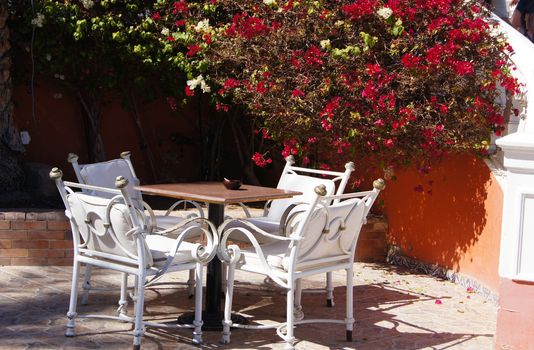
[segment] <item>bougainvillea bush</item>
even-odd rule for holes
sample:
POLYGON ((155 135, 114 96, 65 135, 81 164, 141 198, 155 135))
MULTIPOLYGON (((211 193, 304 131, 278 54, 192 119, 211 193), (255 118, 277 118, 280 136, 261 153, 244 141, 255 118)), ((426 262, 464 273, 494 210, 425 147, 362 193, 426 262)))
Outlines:
MULTIPOLYGON (((158 0, 152 18, 165 45, 173 50, 177 60, 183 61, 189 76, 185 94, 208 93, 215 96, 218 109, 227 110, 237 105, 245 108, 248 115, 254 119, 260 136, 278 145, 284 156, 294 154, 305 160, 312 156, 318 160, 343 161, 349 158, 364 157, 375 164, 389 165, 415 160, 419 162, 439 158, 448 153, 462 151, 486 152, 491 133, 499 134, 505 126, 500 106, 495 103, 496 87, 500 84, 513 94, 518 88, 510 74, 509 59, 512 50, 495 30, 487 9, 478 2, 466 0, 373 0, 339 1, 254 0, 168 1, 158 0)), ((257 153, 253 159, 260 167, 270 163, 269 153, 257 153)))

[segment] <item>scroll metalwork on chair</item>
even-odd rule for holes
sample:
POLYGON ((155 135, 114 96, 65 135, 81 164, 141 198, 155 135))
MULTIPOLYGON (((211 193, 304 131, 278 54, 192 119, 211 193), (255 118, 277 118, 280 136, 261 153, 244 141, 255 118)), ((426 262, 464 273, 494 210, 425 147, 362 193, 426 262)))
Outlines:
POLYGON ((170 229, 154 234, 149 234, 150 217, 136 206, 127 189, 129 180, 119 175, 115 181, 115 189, 63 181, 61 171, 54 167, 49 176, 55 181, 66 209, 65 214, 69 218, 72 230, 74 247, 73 270, 66 336, 74 336, 75 319, 79 317, 98 317, 130 322, 134 324, 134 349, 139 349, 145 327, 185 327, 194 328, 193 342, 197 344, 202 343, 202 309, 202 276, 203 266, 215 256, 218 243, 217 229, 206 218, 191 218, 170 229), (143 320, 145 288, 168 271, 194 270, 196 279, 195 298, 195 318, 192 325, 173 325, 152 323, 143 320), (119 306, 116 316, 96 315, 78 315, 77 310, 78 282, 81 264, 122 272, 119 306), (127 315, 127 275, 136 276, 133 296, 135 313, 132 318, 127 315), (188 236, 201 234, 207 244, 191 243, 186 241, 188 236), (81 189, 86 192, 74 192, 73 188, 81 189), (171 238, 167 235, 179 232, 171 238), (106 193, 105 197, 100 196, 101 193, 106 193))
POLYGON ((288 209, 282 224, 286 229, 285 236, 274 235, 246 220, 231 220, 224 223, 219 229, 221 240, 218 255, 228 268, 222 342, 230 343, 230 327, 245 328, 276 328, 278 335, 286 342, 288 350, 294 348, 294 339, 293 329, 295 325, 316 322, 339 323, 345 324, 347 340, 352 340, 353 320, 353 272, 354 256, 359 234, 368 212, 384 185, 383 180, 377 180, 374 185, 374 189, 370 191, 344 194, 328 195, 326 186, 319 184, 311 194, 311 203, 298 205, 288 209), (271 327, 264 325, 258 326, 234 324, 230 318, 233 298, 235 269, 268 276, 273 282, 287 291, 286 321, 271 327), (347 275, 346 284, 346 317, 342 320, 320 319, 306 320, 301 310, 301 300, 298 282, 302 277, 345 269, 347 275), (230 243, 235 237, 240 242, 247 240, 252 248, 242 248, 230 243), (269 240, 263 244, 256 238, 261 236, 269 240), (299 314, 301 319, 295 320, 295 313, 299 314))

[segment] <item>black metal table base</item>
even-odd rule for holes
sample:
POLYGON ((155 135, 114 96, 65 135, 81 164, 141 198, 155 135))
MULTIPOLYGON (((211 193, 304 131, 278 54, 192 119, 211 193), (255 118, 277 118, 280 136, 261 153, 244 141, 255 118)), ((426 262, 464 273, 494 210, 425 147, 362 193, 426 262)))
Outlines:
MULTIPOLYGON (((222 331, 222 326, 223 314, 216 315, 212 314, 208 314, 204 311, 202 315, 203 325, 201 330, 208 331, 222 331)), ((187 312, 178 317, 177 322, 180 324, 193 324, 194 318, 194 312, 187 312)), ((246 318, 240 315, 236 314, 232 314, 231 318, 233 323, 240 324, 246 324, 246 318)))

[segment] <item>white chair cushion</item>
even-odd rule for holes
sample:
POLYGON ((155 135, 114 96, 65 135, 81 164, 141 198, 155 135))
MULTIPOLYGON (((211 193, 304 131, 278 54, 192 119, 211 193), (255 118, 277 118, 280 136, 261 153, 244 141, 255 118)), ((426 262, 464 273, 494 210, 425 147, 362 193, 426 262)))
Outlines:
POLYGON ((327 195, 332 195, 335 190, 335 184, 332 180, 321 178, 295 174, 285 174, 276 188, 282 189, 302 192, 303 194, 291 198, 274 200, 272 203, 267 216, 272 219, 279 221, 287 207, 294 203, 304 202, 307 203, 311 202, 314 196, 314 188, 321 184, 325 185, 327 191, 327 195))
MULTIPOLYGON (((168 258, 170 249, 174 246, 175 240, 165 236, 155 234, 151 235, 147 235, 145 239, 148 247, 152 255, 154 263, 154 266, 159 267, 163 265, 168 258)), ((197 244, 186 242, 185 241, 181 243, 172 263, 175 264, 181 264, 188 263, 193 261, 191 251, 197 247, 197 244)))
POLYGON ((185 218, 175 216, 163 215, 156 215, 156 219, 157 227, 161 229, 166 229, 171 227, 182 222, 185 218))
MULTIPOLYGON (((275 220, 268 217, 256 217, 244 219, 247 221, 256 226, 260 229, 264 231, 275 235, 279 235, 279 220, 275 220)), ((231 222, 226 228, 241 227, 249 229, 260 244, 268 243, 272 239, 259 234, 255 234, 255 231, 253 231, 247 226, 239 222, 231 222)), ((236 233, 230 237, 236 241, 247 240, 242 234, 236 233)))
MULTIPOLYGON (((110 161, 83 165, 80 173, 85 183, 89 185, 111 188, 115 188, 115 181, 118 175, 125 177, 128 181, 127 189, 132 198, 137 201, 141 201, 142 197, 139 191, 135 190, 133 187, 139 185, 139 180, 135 177, 134 177, 126 160, 122 159, 115 159, 110 161)), ((114 195, 110 193, 92 191, 88 193, 106 198, 112 198, 114 195)))
MULTIPOLYGON (((268 265, 276 269, 287 270, 288 263, 288 259, 285 255, 289 245, 289 241, 278 241, 273 243, 263 244, 261 246, 268 265)), ((262 266, 260 259, 253 248, 249 249, 245 249, 241 251, 241 257, 238 263, 239 268, 246 270, 250 269, 254 271, 256 266, 262 266)))

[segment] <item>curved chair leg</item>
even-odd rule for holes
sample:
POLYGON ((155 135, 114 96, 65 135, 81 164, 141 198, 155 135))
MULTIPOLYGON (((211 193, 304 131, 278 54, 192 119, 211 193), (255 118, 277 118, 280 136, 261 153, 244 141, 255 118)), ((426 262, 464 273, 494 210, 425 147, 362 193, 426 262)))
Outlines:
POLYGON ((289 279, 290 287, 287 292, 287 306, 286 310, 287 316, 286 314, 287 319, 286 324, 286 334, 285 339, 286 343, 285 348, 287 350, 294 350, 294 319, 293 315, 294 299, 295 294, 294 285, 295 283, 289 279))
POLYGON ((75 258, 73 265, 73 269, 71 285, 71 292, 70 296, 69 309, 67 313, 67 318, 68 318, 65 335, 67 337, 72 337, 75 335, 74 331, 75 323, 75 319, 77 315, 76 310, 77 306, 78 288, 78 281, 80 270, 80 264, 75 258))
POLYGON ((202 331, 201 329, 203 324, 202 317, 202 286, 203 266, 200 262, 196 264, 196 269, 194 270, 196 274, 195 279, 196 288, 195 299, 195 313, 193 338, 192 343, 196 345, 202 344, 202 331))
POLYGON ((191 298, 195 295, 195 271, 194 269, 190 269, 189 272, 189 277, 187 282, 188 288, 187 286, 188 293, 188 297, 191 298))
POLYGON ((144 290, 145 276, 136 276, 135 299, 135 315, 133 335, 134 335, 133 346, 133 350, 140 350, 141 346, 141 339, 144 333, 143 315, 144 303, 144 290))
POLYGON ((223 332, 221 341, 221 344, 230 344, 230 336, 231 334, 230 329, 232 325, 231 315, 233 295, 234 276, 235 268, 234 264, 227 267, 227 277, 226 288, 225 292, 226 292, 224 311, 223 328, 223 332))
POLYGON ((87 305, 88 303, 88 297, 91 286, 90 282, 92 271, 92 265, 86 265, 85 267, 83 284, 82 285, 83 290, 81 302, 82 305, 87 305))
POLYGON ((302 292, 301 279, 297 279, 295 282, 295 296, 294 315, 294 319, 297 320, 301 320, 304 318, 304 314, 302 310, 302 301, 301 303, 302 297, 302 292))
POLYGON ((346 328, 346 341, 353 341, 353 327, 355 320, 353 317, 353 268, 352 266, 346 270, 346 275, 347 273, 346 280, 346 316, 345 320, 346 328))
POLYGON ((332 272, 327 272, 326 277, 326 287, 327 297, 326 304, 328 307, 332 307, 335 305, 334 301, 333 290, 334 290, 333 285, 332 272))
POLYGON ((119 316, 127 316, 128 296, 127 297, 128 279, 128 274, 126 273, 122 273, 121 276, 121 284, 120 299, 118 303, 119 305, 117 312, 119 316))

